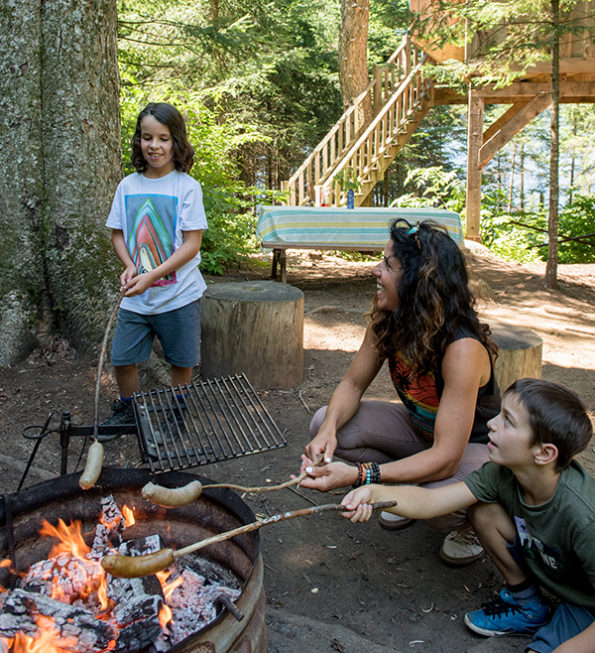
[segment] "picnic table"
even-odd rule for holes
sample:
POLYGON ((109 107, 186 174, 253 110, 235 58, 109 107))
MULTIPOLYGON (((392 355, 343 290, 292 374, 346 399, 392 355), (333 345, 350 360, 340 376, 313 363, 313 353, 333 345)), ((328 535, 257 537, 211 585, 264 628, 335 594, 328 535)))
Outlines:
POLYGON ((445 227, 451 237, 462 247, 464 243, 463 231, 459 215, 454 212, 435 208, 361 207, 352 209, 328 207, 260 206, 256 234, 263 248, 273 249, 272 278, 277 279, 277 265, 280 266, 281 282, 286 282, 286 249, 344 250, 374 253, 383 251, 389 238, 390 224, 394 219, 403 218, 413 225, 423 220, 431 220, 445 227))

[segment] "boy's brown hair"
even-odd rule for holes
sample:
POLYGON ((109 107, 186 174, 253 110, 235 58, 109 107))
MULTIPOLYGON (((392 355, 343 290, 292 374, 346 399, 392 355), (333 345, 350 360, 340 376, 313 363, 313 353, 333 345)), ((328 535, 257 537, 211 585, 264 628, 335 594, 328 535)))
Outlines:
POLYGON ((189 172, 194 162, 194 149, 188 139, 184 118, 178 110, 170 104, 161 102, 162 103, 149 103, 140 113, 137 119, 136 128, 132 138, 132 150, 131 161, 137 172, 142 173, 147 169, 148 165, 142 153, 141 144, 141 121, 146 115, 151 115, 159 122, 169 128, 173 143, 173 157, 175 169, 182 172, 189 172))
POLYGON ((516 395, 527 410, 533 437, 532 445, 540 443, 544 444, 549 443, 554 444, 558 450, 556 465, 557 472, 567 468, 574 456, 584 450, 589 443, 593 434, 593 427, 582 401, 576 393, 557 383, 533 378, 524 378, 514 382, 506 391, 505 395, 512 393, 516 395))

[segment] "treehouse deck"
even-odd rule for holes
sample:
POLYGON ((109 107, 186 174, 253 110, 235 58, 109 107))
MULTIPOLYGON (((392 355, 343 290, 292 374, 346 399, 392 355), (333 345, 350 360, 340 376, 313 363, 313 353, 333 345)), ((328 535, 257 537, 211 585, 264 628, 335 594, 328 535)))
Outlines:
MULTIPOLYGON (((376 67, 369 85, 353 102, 304 162, 283 186, 288 194, 287 204, 291 206, 318 206, 323 203, 338 207, 346 206, 348 186, 355 187, 355 207, 369 204, 374 186, 383 179, 386 170, 433 106, 468 103, 467 202, 466 238, 478 240, 482 169, 509 140, 533 119, 552 104, 549 62, 542 62, 532 67, 519 79, 505 88, 488 86, 462 93, 453 88, 437 84, 427 72, 426 63, 440 64, 449 59, 464 60, 478 55, 488 35, 477 33, 466 51, 450 46, 437 50, 430 43, 405 37, 399 47, 383 66, 376 67), (484 104, 505 104, 510 106, 501 117, 484 129, 484 104), (344 181, 354 179, 350 185, 344 181)), ((589 28, 582 36, 567 36, 562 40, 560 50, 560 103, 595 102, 595 17, 587 11, 587 2, 578 2, 574 12, 583 12, 585 22, 589 28)), ((411 0, 410 6, 413 11, 425 12, 432 0, 411 0)))

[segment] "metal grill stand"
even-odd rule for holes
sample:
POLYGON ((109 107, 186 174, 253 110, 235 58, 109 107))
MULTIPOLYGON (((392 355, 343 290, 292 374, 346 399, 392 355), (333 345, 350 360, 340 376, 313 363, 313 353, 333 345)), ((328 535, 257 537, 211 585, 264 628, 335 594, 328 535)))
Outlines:
POLYGON ((286 446, 287 441, 260 400, 245 374, 241 374, 134 394, 133 399, 135 422, 126 424, 92 426, 81 426, 72 424, 69 411, 63 411, 58 428, 50 428, 51 412, 43 426, 27 426, 22 431, 23 437, 36 441, 16 491, 20 491, 41 443, 50 434, 59 433, 61 453, 60 475, 67 474, 68 448, 73 437, 96 437, 103 443, 124 435, 136 434, 143 459, 154 472, 176 471, 286 446))
POLYGON ((196 382, 189 385, 165 388, 134 394, 133 403, 138 426, 137 433, 143 457, 153 471, 157 472, 183 469, 261 452, 284 446, 287 442, 260 400, 245 374, 196 382))

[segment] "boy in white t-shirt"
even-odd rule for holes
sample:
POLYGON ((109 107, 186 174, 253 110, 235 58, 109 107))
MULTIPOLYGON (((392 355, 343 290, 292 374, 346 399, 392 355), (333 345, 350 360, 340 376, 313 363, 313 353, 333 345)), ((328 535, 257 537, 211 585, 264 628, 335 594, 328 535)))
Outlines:
POLYGON ((188 140, 184 120, 176 108, 166 103, 149 103, 139 115, 132 143, 132 162, 137 171, 123 179, 117 188, 106 226, 112 230, 112 244, 125 269, 120 278, 121 288, 124 292, 112 348, 112 358, 120 393, 112 408, 114 414, 105 424, 133 423, 132 396, 138 389, 137 363, 148 360, 155 335, 160 339, 165 359, 171 366, 172 387, 191 383, 192 369, 200 360, 200 299, 207 286, 199 270, 202 231, 207 228, 200 184, 187 174, 193 164, 194 150, 188 140))

